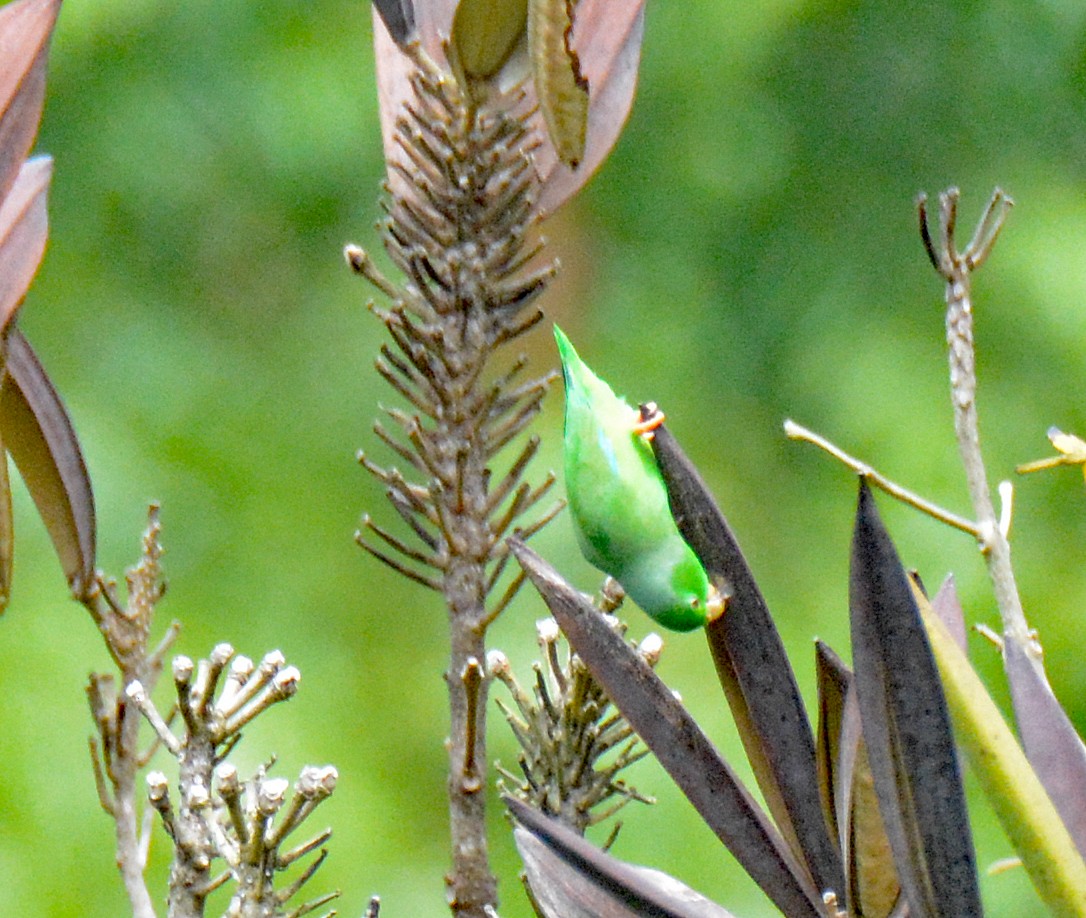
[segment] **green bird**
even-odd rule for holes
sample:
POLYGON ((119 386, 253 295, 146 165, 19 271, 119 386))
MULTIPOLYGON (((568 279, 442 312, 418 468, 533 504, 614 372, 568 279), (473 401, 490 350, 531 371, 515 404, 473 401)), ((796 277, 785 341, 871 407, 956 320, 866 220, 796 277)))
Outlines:
POLYGON ((647 439, 663 419, 661 414, 647 421, 582 362, 566 335, 556 325, 554 331, 562 364, 566 394, 564 441, 564 461, 567 493, 581 551, 590 563, 617 580, 629 596, 650 616, 666 628, 689 632, 722 614, 725 602, 710 583, 700 562, 680 534, 670 511, 666 488, 647 439))

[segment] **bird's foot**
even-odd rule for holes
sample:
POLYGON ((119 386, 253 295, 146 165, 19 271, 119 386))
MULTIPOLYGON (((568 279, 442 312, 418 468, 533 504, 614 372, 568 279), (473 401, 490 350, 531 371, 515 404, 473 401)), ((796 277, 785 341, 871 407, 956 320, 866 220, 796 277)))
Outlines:
POLYGON ((640 419, 634 426, 634 432, 648 441, 652 440, 656 429, 665 422, 666 416, 653 401, 640 405, 640 419))

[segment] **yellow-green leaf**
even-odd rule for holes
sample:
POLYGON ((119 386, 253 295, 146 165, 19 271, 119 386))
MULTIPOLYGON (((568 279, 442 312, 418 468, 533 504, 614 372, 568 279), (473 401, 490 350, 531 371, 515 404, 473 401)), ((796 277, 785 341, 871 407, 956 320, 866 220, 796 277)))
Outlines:
POLYGON ((1086 916, 1086 866, 1045 790, 999 710, 962 651, 922 595, 916 597, 940 674, 955 727, 955 735, 1039 895, 1053 914, 1063 916, 1086 916))
POLYGON ((574 0, 528 0, 528 38, 534 85, 550 138, 560 160, 574 169, 584 157, 588 120, 589 86, 581 71, 580 61, 572 46, 574 0))
POLYGON ((450 46, 461 74, 470 80, 487 80, 497 74, 508 60, 525 33, 528 11, 528 0, 459 0, 454 16, 450 40, 450 46))

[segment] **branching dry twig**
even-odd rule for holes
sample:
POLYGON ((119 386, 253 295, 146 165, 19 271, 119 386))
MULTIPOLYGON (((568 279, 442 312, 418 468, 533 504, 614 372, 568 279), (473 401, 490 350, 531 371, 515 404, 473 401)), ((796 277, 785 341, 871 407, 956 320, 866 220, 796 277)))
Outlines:
POLYGON ((946 319, 951 391, 956 434, 979 530, 978 541, 986 559, 1006 638, 1019 644, 1031 658, 1036 656, 1013 572, 1008 539, 992 499, 980 445, 976 400, 977 387, 971 292, 971 274, 985 261, 992 249, 1013 203, 1000 188, 995 190, 965 250, 959 253, 954 239, 959 197, 958 189, 952 188, 939 196, 939 237, 934 241, 928 224, 926 196, 920 195, 917 205, 921 235, 929 259, 946 284, 947 315, 946 319))
MULTIPOLYGON (((97 735, 90 740, 95 780, 102 807, 115 820, 117 859, 135 918, 155 918, 156 912, 144 878, 152 812, 157 812, 174 848, 167 907, 168 918, 201 918, 209 894, 232 881, 235 885, 227 915, 239 918, 264 918, 286 914, 280 909, 311 877, 327 855, 323 847, 315 860, 281 890, 275 884, 282 872, 328 841, 330 829, 287 852, 281 850, 288 838, 334 790, 338 774, 332 766, 304 768, 291 796, 287 780, 267 777, 263 769, 245 785, 225 758, 238 741, 242 729, 270 707, 295 695, 300 675, 277 651, 267 654, 257 667, 227 644, 216 645, 208 659, 195 663, 185 655, 173 658, 171 670, 180 724, 162 715, 150 697, 179 628, 174 623, 156 648, 148 644, 156 605, 165 592, 161 577, 158 508, 151 506, 140 562, 127 573, 127 605, 120 602, 115 584, 101 577, 84 602, 93 616, 120 671, 120 691, 112 674, 92 674, 87 691, 97 735), (171 798, 171 780, 159 769, 146 776, 149 809, 140 815, 137 786, 140 773, 160 745, 178 763, 177 802, 171 798), (140 719, 150 724, 155 738, 148 749, 139 749, 140 719), (215 875, 216 860, 228 868, 215 875)), ((292 914, 307 914, 337 895, 333 892, 296 908, 292 914)))
POLYGON ((128 605, 123 607, 116 596, 116 585, 99 575, 97 588, 89 592, 83 602, 95 621, 118 668, 121 686, 119 693, 112 675, 92 674, 86 690, 98 736, 90 742, 96 784, 103 809, 114 819, 117 861, 134 918, 155 918, 155 908, 144 878, 149 841, 148 826, 141 815, 137 799, 138 776, 147 754, 139 748, 139 719, 126 694, 133 685, 155 686, 161 673, 164 658, 178 633, 174 624, 156 648, 150 648, 149 639, 155 606, 165 591, 161 580, 158 508, 153 504, 149 510, 147 528, 143 536, 140 562, 127 573, 128 605))

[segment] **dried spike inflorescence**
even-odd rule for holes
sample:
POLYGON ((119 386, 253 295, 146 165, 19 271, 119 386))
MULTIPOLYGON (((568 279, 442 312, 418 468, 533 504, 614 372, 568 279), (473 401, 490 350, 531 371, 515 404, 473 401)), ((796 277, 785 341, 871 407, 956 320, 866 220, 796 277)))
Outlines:
MULTIPOLYGON (((408 191, 391 194, 383 227, 387 251, 408 280, 401 288, 385 278, 362 249, 350 245, 345 252, 349 265, 394 302, 390 309, 373 308, 393 339, 376 360, 377 371, 408 404, 409 409, 385 408, 396 430, 375 423, 376 436, 423 478, 416 483, 360 454, 361 464, 383 484, 388 498, 422 545, 411 544, 365 516, 357 540, 367 551, 415 581, 440 591, 454 558, 492 568, 482 584, 487 595, 495 589, 507 555, 503 538, 551 490, 553 475, 534 488, 521 480, 539 445, 535 437, 520 448, 504 475, 492 477, 491 463, 529 424, 556 375, 519 382, 524 359, 517 359, 507 373, 491 381, 483 380, 488 359, 498 347, 523 335, 543 317, 531 304, 555 271, 552 264, 528 273, 523 268, 540 250, 525 243, 535 216, 534 194, 537 181, 530 158, 532 136, 525 124, 523 96, 515 93, 482 110, 468 104, 454 80, 416 53, 413 104, 406 107, 397 125, 398 142, 414 171, 394 163, 408 191)), ((558 509, 552 507, 539 522, 515 530, 523 536, 538 530, 558 509)), ((510 601, 509 589, 494 601, 488 621, 510 601)))
MULTIPOLYGON (((631 800, 653 802, 617 777, 622 770, 648 753, 626 720, 612 705, 605 692, 578 657, 567 648, 563 655, 560 651, 561 634, 555 619, 547 618, 537 623, 538 639, 545 661, 533 665, 534 678, 531 693, 519 684, 504 653, 494 650, 488 656, 488 671, 505 685, 516 704, 516 711, 496 699, 522 748, 518 758, 521 776, 500 768, 502 775, 514 785, 514 794, 540 811, 555 816, 578 832, 609 818, 631 800)), ((651 634, 635 648, 644 661, 654 668, 663 647, 659 635, 651 634)), ((623 633, 626 625, 608 615, 615 632, 623 633)))
POLYGON ((389 500, 410 531, 404 538, 364 515, 357 542, 370 553, 410 579, 442 593, 448 614, 451 652, 446 677, 450 699, 449 790, 453 864, 447 875, 447 897, 453 914, 473 918, 495 913, 498 885, 488 866, 485 806, 487 680, 482 674, 487 626, 508 606, 524 576, 505 577, 509 534, 527 538, 547 523, 562 507, 557 503, 524 525, 521 520, 551 492, 553 474, 534 486, 523 479, 540 443, 534 437, 516 446, 557 374, 524 380, 525 358, 519 356, 505 372, 488 370, 494 352, 533 328, 543 316, 533 303, 554 273, 554 265, 528 270, 540 247, 526 241, 537 216, 538 181, 531 157, 536 141, 528 125, 529 104, 520 89, 477 105, 415 45, 402 49, 410 57, 412 97, 399 108, 395 133, 400 155, 393 157, 383 230, 386 249, 407 280, 400 287, 385 277, 362 249, 351 245, 345 252, 348 264, 393 302, 387 310, 371 307, 391 337, 376 360, 376 369, 407 406, 384 409, 392 424, 376 423, 375 434, 404 464, 409 476, 360 454, 360 462, 382 485, 389 500))

